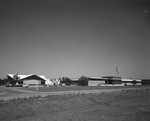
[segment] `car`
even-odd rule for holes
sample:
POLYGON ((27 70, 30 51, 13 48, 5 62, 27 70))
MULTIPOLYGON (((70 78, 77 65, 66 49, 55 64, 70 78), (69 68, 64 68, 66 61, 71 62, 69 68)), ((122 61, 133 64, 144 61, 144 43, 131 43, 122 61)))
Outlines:
POLYGON ((66 86, 66 84, 64 83, 62 83, 61 86, 66 86))
POLYGON ((4 86, 6 87, 10 87, 12 85, 8 83, 4 86))
POLYGON ((20 84, 17 84, 13 85, 13 87, 22 87, 24 85, 20 84))
POLYGON ((24 85, 20 84, 6 84, 5 87, 22 87, 24 85))
POLYGON ((25 88, 29 87, 29 85, 25 84, 23 84, 24 89, 25 88))

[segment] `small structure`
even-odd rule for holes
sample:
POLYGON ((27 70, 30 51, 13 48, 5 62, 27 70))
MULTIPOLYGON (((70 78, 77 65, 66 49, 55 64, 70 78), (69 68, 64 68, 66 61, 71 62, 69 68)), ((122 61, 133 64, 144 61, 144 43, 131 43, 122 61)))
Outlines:
POLYGON ((53 87, 54 85, 54 81, 53 83, 50 79, 46 79, 45 84, 47 87, 53 87))
POLYGON ((44 85, 46 80, 47 80, 45 77, 45 76, 33 74, 27 75, 20 75, 18 74, 19 79, 16 83, 16 79, 15 81, 14 76, 16 74, 7 74, 7 77, 10 82, 11 83, 15 84, 19 84, 33 86, 40 85, 44 85))

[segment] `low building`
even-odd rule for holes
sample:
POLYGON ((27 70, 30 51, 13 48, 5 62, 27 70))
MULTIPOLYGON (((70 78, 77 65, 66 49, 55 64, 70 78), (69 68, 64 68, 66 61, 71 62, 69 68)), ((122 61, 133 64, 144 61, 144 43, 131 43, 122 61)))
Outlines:
POLYGON ((14 77, 15 74, 7 74, 7 77, 10 83, 15 84, 30 85, 28 86, 33 85, 44 85, 46 80, 47 80, 45 77, 45 76, 33 74, 27 75, 19 75, 18 73, 17 77, 18 75, 18 80, 15 80, 14 77))

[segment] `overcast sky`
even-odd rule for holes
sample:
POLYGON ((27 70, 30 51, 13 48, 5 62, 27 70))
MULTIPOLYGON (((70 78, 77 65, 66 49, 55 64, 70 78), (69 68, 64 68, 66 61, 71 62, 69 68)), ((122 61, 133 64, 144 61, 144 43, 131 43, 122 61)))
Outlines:
POLYGON ((97 76, 116 75, 115 68, 119 66, 120 72, 119 76, 126 78, 146 78, 148 67, 147 68, 148 60, 148 51, 147 44, 150 39, 149 32, 150 34, 150 22, 149 15, 143 11, 149 9, 150 1, 148 0, 12 0, 1 0, 0 5, 0 74, 0 78, 5 78, 7 73, 31 74, 36 73, 34 74, 44 75, 48 78, 56 78, 64 76, 74 78, 82 76, 97 76))

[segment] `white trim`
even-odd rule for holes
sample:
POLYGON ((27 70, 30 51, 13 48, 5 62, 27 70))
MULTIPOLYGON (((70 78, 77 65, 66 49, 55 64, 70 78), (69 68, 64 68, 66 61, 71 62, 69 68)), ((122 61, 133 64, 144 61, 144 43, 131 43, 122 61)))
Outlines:
MULTIPOLYGON (((29 77, 33 75, 35 75, 45 80, 46 81, 47 80, 45 76, 34 74, 26 75, 22 75, 18 74, 19 78, 19 79, 23 79, 29 77)), ((14 78, 12 77, 16 74, 7 74, 9 77, 14 78)))

